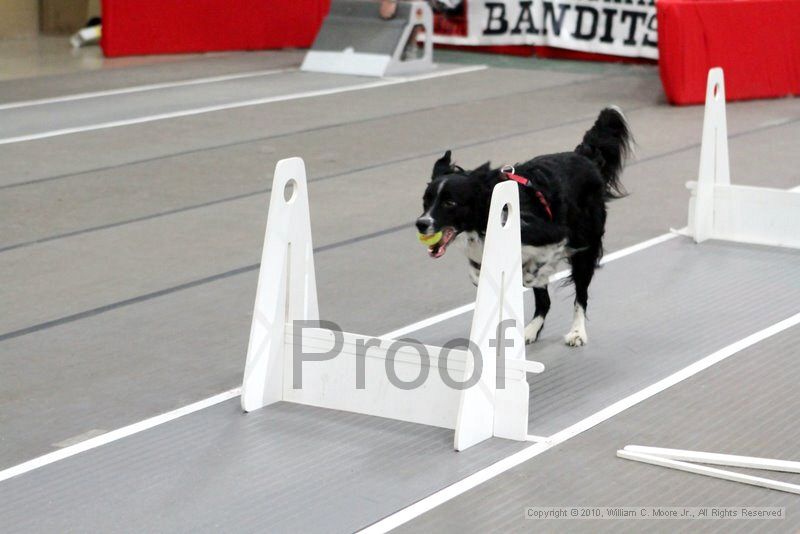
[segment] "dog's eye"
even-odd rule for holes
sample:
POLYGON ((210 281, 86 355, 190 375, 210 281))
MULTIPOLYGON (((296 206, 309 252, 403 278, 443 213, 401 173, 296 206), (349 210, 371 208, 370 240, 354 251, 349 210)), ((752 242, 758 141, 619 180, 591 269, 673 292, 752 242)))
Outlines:
POLYGON ((455 201, 451 200, 447 200, 443 202, 443 206, 447 208, 453 208, 457 206, 457 204, 455 201))

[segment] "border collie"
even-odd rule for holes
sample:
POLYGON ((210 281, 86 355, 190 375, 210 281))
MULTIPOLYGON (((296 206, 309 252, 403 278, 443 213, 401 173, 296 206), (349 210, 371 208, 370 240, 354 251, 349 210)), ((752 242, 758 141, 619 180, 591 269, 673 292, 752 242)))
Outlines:
POLYGON ((422 237, 442 233, 428 251, 432 258, 443 256, 451 242, 462 232, 467 238, 466 251, 473 283, 477 285, 493 187, 502 180, 513 179, 519 182, 523 277, 524 286, 533 288, 535 299, 535 315, 525 328, 525 343, 535 342, 543 327, 550 305, 547 283, 562 259, 567 259, 571 267, 570 281, 575 285, 574 317, 571 328, 564 338, 567 345, 581 346, 587 343, 585 320, 589 286, 602 255, 608 201, 626 195, 619 178, 624 162, 630 151, 632 137, 624 116, 617 107, 602 109, 594 124, 574 151, 540 156, 515 166, 492 170, 489 161, 471 172, 452 163, 449 149, 434 165, 431 179, 423 196, 423 213, 415 222, 422 237))

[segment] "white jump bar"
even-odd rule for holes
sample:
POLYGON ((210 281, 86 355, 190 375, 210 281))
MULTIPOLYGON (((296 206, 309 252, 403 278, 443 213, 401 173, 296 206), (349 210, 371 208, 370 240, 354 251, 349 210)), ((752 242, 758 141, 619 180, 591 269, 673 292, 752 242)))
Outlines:
POLYGON ((675 460, 725 466, 758 469, 791 473, 800 473, 800 462, 783 460, 725 454, 665 448, 634 445, 624 447, 624 451, 658 456, 664 458, 675 460))
MULTIPOLYGON (((621 458, 706 476, 796 494, 800 494, 800 485, 793 484, 740 473, 673 459, 655 454, 650 454, 628 450, 632 447, 617 451, 617 456, 621 458)), ((692 451, 684 451, 676 450, 675 453, 689 453, 693 455, 704 454, 715 456, 719 465, 729 465, 741 467, 752 467, 741 463, 726 464, 720 457, 729 455, 717 455, 710 453, 699 453, 692 451)), ((773 460, 758 458, 750 458, 750 460, 760 460, 764 462, 777 462, 773 460)), ((659 450, 658 448, 638 447, 642 449, 659 450)), ((797 464, 797 462, 784 462, 790 464, 797 464)), ((741 457, 731 456, 737 458, 743 459, 748 457, 741 457)), ((757 467, 755 468, 768 469, 765 467, 757 467)), ((772 469, 783 471, 783 468, 777 469, 772 469)), ((660 450, 673 451, 667 449, 660 450)))

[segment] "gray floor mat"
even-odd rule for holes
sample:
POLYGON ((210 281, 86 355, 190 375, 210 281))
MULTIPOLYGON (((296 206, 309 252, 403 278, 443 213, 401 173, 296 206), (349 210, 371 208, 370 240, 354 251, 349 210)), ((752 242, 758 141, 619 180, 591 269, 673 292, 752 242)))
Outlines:
POLYGON ((368 524, 522 448, 524 443, 493 439, 460 454, 452 451, 452 431, 335 411, 282 403, 243 416, 237 398, 0 484, 0 525, 18 532, 348 532, 368 524))
MULTIPOLYGON (((409 532, 705 532, 797 532, 800 527, 800 498, 796 495, 647 465, 616 458, 616 450, 630 444, 646 445, 793 460, 799 459, 800 398, 796 389, 800 376, 796 348, 800 342, 800 327, 796 326, 747 349, 509 471, 415 519, 398 530, 409 532), (659 506, 688 507, 785 507, 784 520, 561 520, 535 521, 524 519, 524 509, 530 506, 553 507, 648 507, 659 506)), ((753 475, 800 484, 800 475, 752 470, 738 470, 753 475)))
MULTIPOLYGON (((526 446, 522 443, 493 440, 459 454, 451 450, 451 431, 284 403, 243 417, 235 401, 231 401, 8 481, 0 487, 0 523, 19 525, 26 530, 61 530, 68 526, 97 531, 144 529, 202 531, 224 528, 251 532, 268 525, 271 531, 345 531, 365 526, 526 446)), ((550 368, 532 382, 533 434, 550 434, 732 342, 797 312, 799 252, 712 242, 698 246, 684 238, 676 238, 608 265, 598 275, 590 345, 579 350, 563 347, 558 334, 569 319, 563 290, 557 294, 558 309, 542 342, 529 350, 550 368)), ((426 342, 435 331, 440 343, 445 332, 461 335, 459 325, 469 317, 462 316, 419 333, 426 342)))

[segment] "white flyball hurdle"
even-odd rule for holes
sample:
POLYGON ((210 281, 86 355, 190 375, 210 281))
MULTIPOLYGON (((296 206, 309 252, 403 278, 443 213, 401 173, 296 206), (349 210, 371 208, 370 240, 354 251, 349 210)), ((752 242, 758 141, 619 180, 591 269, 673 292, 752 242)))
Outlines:
POLYGON ((708 239, 714 239, 773 246, 800 248, 800 192, 771 188, 736 185, 731 185, 730 178, 723 69, 719 68, 709 70, 706 98, 698 180, 686 184, 692 193, 690 197, 688 223, 686 233, 699 243, 708 239))
POLYGON ((307 53, 301 66, 302 71, 382 77, 406 75, 430 71, 435 68, 433 61, 433 12, 428 3, 423 1, 404 1, 396 4, 395 16, 390 20, 384 20, 378 14, 378 3, 366 0, 336 0, 330 3, 330 10, 311 48, 307 53), (407 43, 416 40, 417 30, 422 27, 425 37, 420 57, 405 57, 407 43))
POLYGON ((486 242, 469 342, 483 358, 475 360, 470 351, 342 332, 324 328, 324 323, 298 329, 294 321, 319 321, 305 164, 299 157, 279 161, 275 172, 241 396, 243 410, 250 412, 280 400, 454 429, 454 449, 463 450, 493 436, 517 440, 527 439, 529 394, 526 372, 540 373, 545 366, 525 358, 523 299, 518 185, 512 181, 501 183, 493 191, 486 242), (294 351, 303 351, 305 361, 296 366, 294 351), (455 387, 476 376, 481 377, 470 387, 455 387), (340 347, 335 356, 328 354, 338 340, 340 347), (499 387, 495 379, 504 377, 505 387, 499 387), (294 371, 302 373, 302 387, 295 387, 301 378, 294 371))

